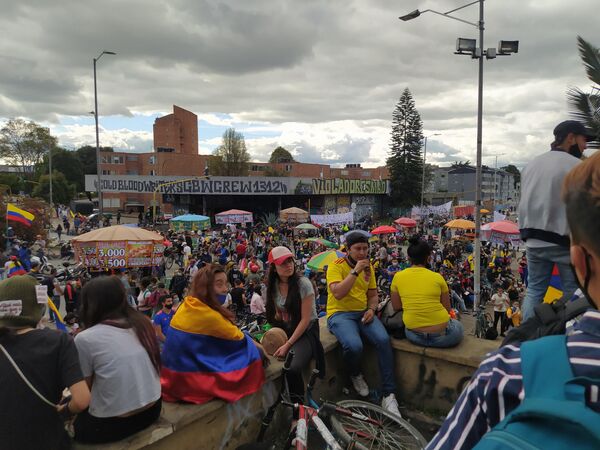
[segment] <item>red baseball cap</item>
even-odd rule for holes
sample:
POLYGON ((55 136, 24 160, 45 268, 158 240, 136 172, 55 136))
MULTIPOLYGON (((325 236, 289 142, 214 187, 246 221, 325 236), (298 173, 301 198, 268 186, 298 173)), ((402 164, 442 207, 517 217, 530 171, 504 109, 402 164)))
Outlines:
POLYGON ((288 259, 291 258, 293 259, 294 257, 291 251, 287 247, 281 246, 277 246, 272 249, 269 254, 268 258, 268 262, 276 265, 280 265, 288 259))

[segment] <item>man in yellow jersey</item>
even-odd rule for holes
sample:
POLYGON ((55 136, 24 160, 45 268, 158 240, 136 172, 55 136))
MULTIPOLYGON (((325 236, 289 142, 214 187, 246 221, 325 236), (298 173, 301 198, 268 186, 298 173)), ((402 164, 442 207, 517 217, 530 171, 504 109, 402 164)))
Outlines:
POLYGON ((346 236, 347 256, 339 259, 329 266, 327 273, 328 298, 327 305, 328 327, 342 345, 344 361, 349 370, 353 386, 362 397, 369 396, 369 388, 360 370, 360 359, 363 348, 362 336, 376 348, 382 382, 383 408, 399 416, 398 404, 395 396, 396 386, 394 379, 394 367, 392 350, 389 335, 375 314, 378 303, 378 297, 374 270, 368 258, 369 249, 368 235, 361 231, 351 231, 346 236))

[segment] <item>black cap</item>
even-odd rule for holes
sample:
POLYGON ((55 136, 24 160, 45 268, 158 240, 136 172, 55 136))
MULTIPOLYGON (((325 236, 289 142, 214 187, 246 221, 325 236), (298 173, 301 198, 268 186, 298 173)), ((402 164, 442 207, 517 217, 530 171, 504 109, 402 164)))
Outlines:
POLYGON ((569 133, 585 136, 587 141, 593 141, 597 139, 593 132, 585 127, 581 122, 574 120, 568 120, 560 123, 554 129, 553 133, 557 141, 561 142, 566 138, 569 133))

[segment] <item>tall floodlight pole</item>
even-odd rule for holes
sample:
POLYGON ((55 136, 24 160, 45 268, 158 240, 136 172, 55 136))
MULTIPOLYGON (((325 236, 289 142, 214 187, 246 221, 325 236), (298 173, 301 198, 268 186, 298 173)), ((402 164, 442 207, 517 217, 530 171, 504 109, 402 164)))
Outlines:
POLYGON ((422 215, 424 203, 424 198, 425 180, 426 160, 427 142, 429 137, 435 136, 439 136, 441 134, 439 133, 434 133, 434 134, 427 136, 424 137, 424 145, 423 160, 422 181, 421 192, 420 213, 422 218, 422 215))
POLYGON ((479 48, 476 47, 476 40, 459 38, 457 42, 456 54, 470 55, 474 59, 478 59, 478 106, 477 113, 476 170, 475 209, 475 219, 474 266, 474 284, 475 308, 480 304, 481 250, 481 241, 480 237, 481 225, 482 165, 482 130, 483 108, 483 66, 484 58, 492 59, 499 55, 508 55, 518 52, 518 41, 500 41, 497 53, 495 48, 484 50, 484 0, 477 0, 444 13, 429 9, 423 11, 417 10, 398 18, 404 21, 415 19, 425 12, 429 12, 474 26, 479 30, 479 48), (479 3, 479 19, 477 23, 469 21, 450 15, 454 12, 479 3))
POLYGON ((49 155, 49 195, 50 207, 53 208, 53 184, 52 163, 52 149, 50 146, 49 155))
POLYGON ((94 90, 94 106, 95 130, 96 138, 97 180, 98 204, 99 214, 102 215, 103 213, 103 203, 101 181, 100 156, 99 135, 98 110, 97 89, 97 82, 96 69, 97 61, 105 54, 112 55, 116 55, 116 53, 111 51, 102 51, 98 57, 93 59, 94 90))

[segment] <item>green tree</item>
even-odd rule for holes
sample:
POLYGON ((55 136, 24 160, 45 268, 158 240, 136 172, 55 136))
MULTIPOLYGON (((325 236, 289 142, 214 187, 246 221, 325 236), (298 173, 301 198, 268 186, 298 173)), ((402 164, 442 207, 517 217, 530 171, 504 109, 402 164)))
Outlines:
POLYGON ((422 123, 420 115, 417 110, 412 95, 406 87, 395 107, 392 117, 392 127, 390 149, 390 155, 386 162, 390 175, 392 204, 402 207, 409 207, 419 203, 421 194, 421 178, 423 163, 421 147, 423 140, 422 123))
POLYGON ((209 175, 236 176, 247 176, 248 172, 248 164, 250 160, 250 156, 246 148, 245 140, 243 134, 236 132, 234 128, 229 128, 223 135, 223 143, 215 150, 213 155, 220 158, 220 162, 213 158, 213 164, 214 170, 210 165, 211 162, 209 158, 209 175))
POLYGON ((291 163, 296 162, 290 152, 284 148, 279 145, 272 153, 269 160, 269 163, 291 163))
MULTIPOLYGON (((587 76, 593 84, 591 92, 587 93, 582 91, 578 88, 571 88, 567 94, 573 117, 583 123, 594 132, 598 139, 600 139, 600 49, 590 44, 580 36, 577 37, 578 43, 579 53, 585 68, 587 76)), ((596 147, 599 145, 597 141, 594 146, 596 147)))
POLYGON ((5 186, 9 188, 12 194, 17 194, 20 190, 26 190, 22 178, 16 174, 12 173, 0 173, 0 186, 5 186))
MULTIPOLYGON (((57 171, 63 174, 69 184, 73 184, 78 192, 83 191, 84 189, 84 173, 82 164, 76 152, 67 150, 59 147, 57 147, 52 150, 52 166, 53 172, 57 171)), ((37 176, 39 177, 49 172, 48 155, 45 155, 41 164, 37 165, 36 172, 37 176)))
POLYGON ((514 186, 515 190, 517 186, 521 179, 521 174, 519 170, 515 165, 510 164, 508 165, 501 168, 501 169, 505 171, 514 175, 514 186))
MULTIPOLYGON (((61 173, 53 171, 52 181, 53 193, 53 202, 56 203, 69 204, 72 199, 74 198, 76 190, 74 185, 69 184, 65 176, 61 173)), ((49 190, 50 184, 49 175, 42 175, 39 180, 39 184, 36 185, 32 193, 32 196, 42 198, 47 201, 49 201, 49 190)))
POLYGON ((41 162, 43 157, 50 149, 55 147, 57 143, 57 139, 51 135, 49 129, 41 126, 32 121, 28 122, 22 119, 18 118, 16 119, 10 119, 0 130, 0 157, 12 165, 16 165, 23 174, 32 174, 34 166, 41 162))

